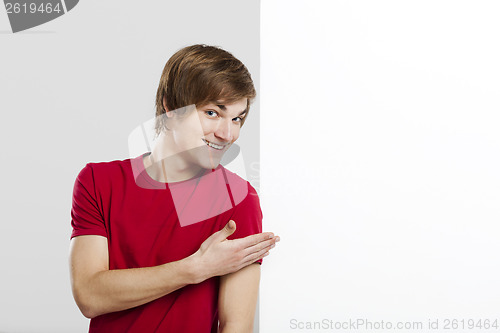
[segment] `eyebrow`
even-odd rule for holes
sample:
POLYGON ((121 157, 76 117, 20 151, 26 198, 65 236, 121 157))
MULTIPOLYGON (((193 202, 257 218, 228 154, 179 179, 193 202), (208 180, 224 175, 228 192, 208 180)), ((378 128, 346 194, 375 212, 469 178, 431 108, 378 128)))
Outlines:
MULTIPOLYGON (((215 105, 223 111, 226 111, 226 109, 225 105, 221 104, 217 104, 215 105)), ((247 110, 247 108, 241 112, 240 113, 238 116, 243 116, 241 115, 246 114, 247 110)))

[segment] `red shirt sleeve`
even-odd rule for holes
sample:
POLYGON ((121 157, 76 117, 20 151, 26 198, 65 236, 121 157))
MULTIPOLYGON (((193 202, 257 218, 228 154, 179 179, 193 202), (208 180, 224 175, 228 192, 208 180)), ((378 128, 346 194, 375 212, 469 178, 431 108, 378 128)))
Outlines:
MULTIPOLYGON (((236 231, 227 239, 233 239, 244 238, 244 237, 262 232, 262 222, 263 216, 258 195, 255 189, 247 181, 248 187, 248 193, 244 200, 237 204, 233 213, 230 219, 236 222, 236 231)), ((262 258, 256 262, 260 264, 262 263, 262 258)))
POLYGON ((70 238, 83 235, 98 235, 107 237, 107 233, 103 216, 98 204, 95 186, 93 169, 90 163, 81 170, 75 182, 73 192, 71 215, 71 223, 73 230, 70 238))

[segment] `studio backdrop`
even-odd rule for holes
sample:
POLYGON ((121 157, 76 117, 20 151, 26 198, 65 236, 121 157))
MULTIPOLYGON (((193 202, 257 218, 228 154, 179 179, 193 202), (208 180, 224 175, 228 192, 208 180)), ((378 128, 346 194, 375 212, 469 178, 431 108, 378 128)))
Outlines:
MULTIPOLYGON (((219 46, 231 52, 248 67, 258 91, 260 70, 259 1, 156 1, 150 2, 81 0, 71 7, 72 1, 45 1, 42 6, 39 0, 34 11, 29 2, 13 1, 0 10, 0 132, 2 152, 2 182, 0 186, 0 332, 67 333, 88 331, 88 321, 79 311, 72 297, 69 277, 68 258, 71 229, 71 205, 73 186, 77 175, 86 163, 127 159, 140 154, 129 140, 135 129, 154 118, 156 92, 163 67, 172 54, 184 46, 200 43, 219 46)), ((237 142, 240 149, 238 170, 242 170, 255 187, 259 187, 259 94, 237 142)))

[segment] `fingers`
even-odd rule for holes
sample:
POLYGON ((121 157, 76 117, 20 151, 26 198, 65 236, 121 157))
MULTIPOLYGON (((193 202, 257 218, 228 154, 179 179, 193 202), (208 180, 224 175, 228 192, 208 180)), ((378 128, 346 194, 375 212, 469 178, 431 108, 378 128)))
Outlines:
POLYGON ((276 242, 279 242, 279 236, 275 236, 275 237, 266 240, 249 247, 245 248, 243 252, 245 256, 250 256, 256 253, 258 254, 262 254, 270 250, 275 247, 276 242))
POLYGON ((273 233, 271 232, 264 232, 266 233, 261 233, 248 236, 244 238, 233 240, 235 242, 239 245, 242 249, 250 247, 265 241, 273 239, 275 237, 273 233))
POLYGON ((242 266, 243 267, 244 267, 261 259, 269 255, 269 251, 273 248, 275 247, 275 243, 272 243, 272 244, 266 247, 265 247, 253 252, 250 252, 245 258, 245 260, 242 266))
POLYGON ((224 228, 224 231, 228 233, 228 237, 236 231, 236 223, 232 220, 230 220, 226 225, 224 228))
POLYGON ((236 223, 232 220, 230 220, 225 226, 223 229, 215 233, 215 239, 219 241, 223 241, 226 239, 236 231, 236 223))

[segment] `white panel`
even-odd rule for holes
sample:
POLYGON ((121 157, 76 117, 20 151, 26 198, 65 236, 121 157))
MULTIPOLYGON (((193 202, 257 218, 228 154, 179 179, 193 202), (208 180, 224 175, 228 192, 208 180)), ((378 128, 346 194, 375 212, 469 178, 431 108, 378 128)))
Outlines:
POLYGON ((492 1, 273 1, 262 2, 261 23, 261 111, 261 197, 266 227, 281 236, 281 241, 263 265, 260 322, 261 333, 298 331, 310 321, 313 328, 304 331, 327 331, 339 323, 363 319, 374 325, 422 322, 421 332, 445 332, 446 320, 458 319, 459 330, 468 331, 468 319, 500 319, 499 207, 500 191, 500 98, 500 46, 498 42, 500 3, 492 1), (429 330, 429 320, 439 320, 437 330, 429 330))

